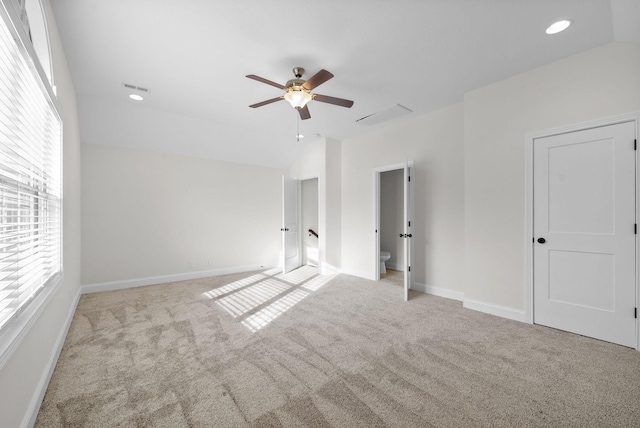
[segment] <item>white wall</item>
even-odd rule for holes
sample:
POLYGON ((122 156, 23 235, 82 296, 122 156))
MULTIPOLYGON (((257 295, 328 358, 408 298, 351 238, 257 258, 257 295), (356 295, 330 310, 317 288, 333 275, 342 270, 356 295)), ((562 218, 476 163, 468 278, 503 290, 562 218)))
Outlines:
POLYGON ((326 180, 325 199, 326 203, 325 207, 326 215, 326 231, 327 239, 326 243, 325 266, 332 270, 340 270, 342 261, 342 244, 341 240, 342 232, 342 199, 341 195, 342 177, 342 167, 341 142, 330 139, 326 139, 326 165, 325 174, 326 180))
POLYGON ((422 287, 438 287, 457 293, 462 293, 464 276, 464 107, 461 103, 379 129, 362 136, 342 142, 342 271, 369 278, 374 278, 376 260, 375 247, 374 198, 374 168, 412 160, 416 163, 411 176, 415 187, 414 247, 415 255, 412 270, 416 282, 422 287))
POLYGON ((326 138, 321 138, 307 143, 306 143, 301 153, 295 160, 290 169, 290 176, 297 179, 318 178, 320 182, 320 175, 324 176, 326 169, 326 138))
POLYGON ((74 86, 68 68, 49 0, 43 0, 50 36, 53 66, 58 98, 62 107, 64 130, 63 153, 64 179, 63 190, 63 283, 41 315, 0 372, 0 425, 4 427, 27 426, 33 413, 38 411, 40 395, 47 386, 48 376, 54 365, 58 342, 64 339, 63 334, 79 293, 81 244, 80 237, 80 142, 74 86))
POLYGON ((532 237, 524 237, 525 161, 525 135, 529 133, 618 114, 640 110, 640 44, 613 43, 594 49, 470 92, 465 95, 465 237, 466 299, 511 308, 518 312, 524 311, 525 278, 524 251, 532 237))
POLYGON ((88 285, 201 271, 213 271, 232 268, 248 269, 278 265, 280 252, 281 194, 281 178, 285 170, 163 154, 139 150, 97 145, 83 144, 82 149, 82 232, 82 284, 88 285), (194 267, 189 266, 190 261, 195 263, 194 267))
POLYGON ((404 240, 398 236, 404 229, 404 170, 383 171, 380 175, 380 250, 390 252, 391 258, 386 262, 387 266, 396 269, 403 270, 404 260, 404 240))
POLYGON ((341 171, 342 159, 340 142, 326 138, 321 138, 306 144, 301 153, 296 159, 290 169, 290 177, 298 179, 306 179, 312 177, 318 177, 318 231, 319 235, 318 244, 320 256, 321 273, 332 273, 340 270, 342 249, 341 245, 342 221, 341 212, 342 207, 341 196, 341 171))

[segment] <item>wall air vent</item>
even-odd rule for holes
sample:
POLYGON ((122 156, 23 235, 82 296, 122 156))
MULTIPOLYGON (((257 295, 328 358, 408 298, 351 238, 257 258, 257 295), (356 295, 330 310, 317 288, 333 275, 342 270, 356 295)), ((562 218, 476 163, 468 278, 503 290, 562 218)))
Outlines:
POLYGON ((147 93, 151 92, 150 91, 149 89, 126 83, 123 82, 122 85, 124 88, 131 89, 147 93))
POLYGON ((413 112, 412 110, 406 107, 399 104, 394 105, 381 111, 368 115, 356 120, 356 123, 367 125, 375 125, 391 120, 395 119, 413 112))

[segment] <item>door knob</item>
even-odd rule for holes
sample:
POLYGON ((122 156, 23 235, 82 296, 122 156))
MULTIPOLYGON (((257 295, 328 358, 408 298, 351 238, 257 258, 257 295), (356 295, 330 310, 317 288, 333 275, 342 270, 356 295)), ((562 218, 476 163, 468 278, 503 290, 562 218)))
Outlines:
POLYGON ((399 237, 404 238, 405 236, 405 235, 401 233, 400 235, 399 233, 399 237))
POLYGON ((537 241, 538 243, 543 244, 546 242, 545 238, 538 238, 537 241))

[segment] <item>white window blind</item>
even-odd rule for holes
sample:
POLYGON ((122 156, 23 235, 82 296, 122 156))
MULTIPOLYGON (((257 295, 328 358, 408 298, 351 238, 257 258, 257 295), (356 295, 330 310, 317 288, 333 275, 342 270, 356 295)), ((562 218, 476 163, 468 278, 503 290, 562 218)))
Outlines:
POLYGON ((12 36, 4 21, 0 18, 0 330, 8 326, 12 318, 21 312, 42 288, 52 285, 61 275, 61 120, 42 85, 42 81, 35 71, 27 53, 12 36))

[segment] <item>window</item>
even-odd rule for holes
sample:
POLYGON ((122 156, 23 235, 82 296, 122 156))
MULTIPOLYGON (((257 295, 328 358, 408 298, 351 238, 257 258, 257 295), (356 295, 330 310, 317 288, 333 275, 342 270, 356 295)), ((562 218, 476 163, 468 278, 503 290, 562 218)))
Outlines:
POLYGON ((41 0, 16 0, 19 2, 21 1, 25 4, 22 6, 24 10, 23 17, 23 24, 26 28, 31 42, 41 66, 51 86, 54 86, 50 54, 48 33, 41 0))
POLYGON ((51 289, 60 281, 62 266, 61 259, 62 249, 61 146, 62 122, 55 106, 47 78, 43 79, 40 65, 32 59, 35 54, 32 46, 25 46, 21 41, 26 37, 11 24, 12 11, 0 8, 0 335, 3 342, 1 352, 5 350, 5 334, 16 323, 24 323, 22 313, 33 311, 31 303, 38 299, 42 290, 51 289))

